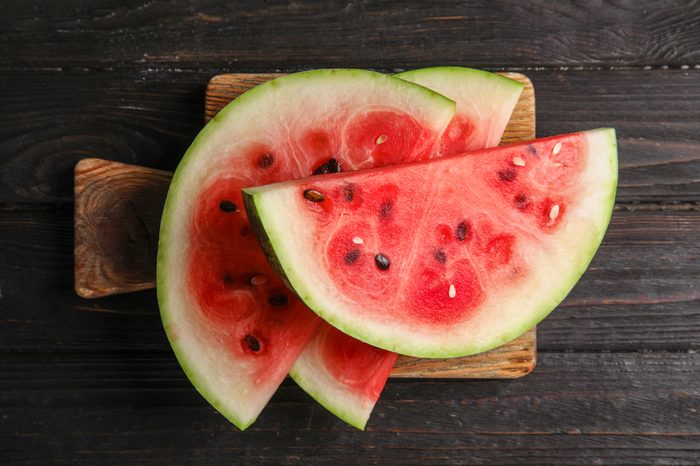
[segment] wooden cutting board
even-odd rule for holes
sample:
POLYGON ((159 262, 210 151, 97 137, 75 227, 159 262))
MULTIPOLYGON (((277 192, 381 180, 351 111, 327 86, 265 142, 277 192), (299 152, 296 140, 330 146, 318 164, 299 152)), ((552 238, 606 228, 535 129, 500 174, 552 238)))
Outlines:
MULTIPOLYGON (((146 289, 155 287, 155 268, 160 217, 172 173, 98 159, 84 159, 77 164, 75 170, 75 290, 83 298, 94 298, 146 289)), ((442 359, 423 359, 400 356, 392 373, 392 377, 456 378, 518 378, 533 371, 536 361, 536 331, 532 329, 520 337, 490 352, 462 358, 442 359)), ((225 74, 216 76, 208 83, 205 99, 205 120, 209 120, 230 101, 253 86, 281 75, 277 74, 225 74)), ((501 144, 533 139, 535 135, 535 102, 532 84, 527 77, 516 73, 502 73, 507 76, 522 82, 526 85, 502 139, 501 144)))

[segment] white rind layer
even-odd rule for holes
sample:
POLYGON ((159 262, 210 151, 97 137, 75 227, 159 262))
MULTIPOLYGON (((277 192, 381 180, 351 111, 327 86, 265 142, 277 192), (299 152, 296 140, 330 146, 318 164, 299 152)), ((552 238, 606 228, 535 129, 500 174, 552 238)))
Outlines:
MULTIPOLYGON (((545 317, 562 301, 577 282, 589 264, 600 244, 612 214, 617 182, 617 146, 614 129, 599 129, 582 133, 586 143, 585 165, 580 173, 577 205, 570 208, 555 233, 547 237, 548 248, 530 248, 527 259, 532 272, 520 286, 490 294, 480 307, 491 311, 478 313, 468 320, 448 328, 440 327, 438 336, 427 324, 410 328, 396 325, 390 318, 360 321, 352 310, 354 303, 344 301, 342 295, 310 252, 308 233, 290 199, 294 199, 295 186, 280 184, 245 190, 247 207, 255 208, 260 223, 275 254, 275 258, 293 289, 308 306, 328 322, 344 332, 369 344, 402 354, 431 358, 457 357, 487 351, 515 338, 534 326, 545 317)), ((426 165, 420 164, 409 168, 400 168, 417 172, 426 169, 426 165)))
POLYGON ((263 380, 251 381, 252 365, 244 361, 234 360, 224 346, 216 343, 216 331, 199 315, 195 301, 188 291, 187 262, 191 243, 190 224, 197 195, 207 182, 226 170, 223 161, 238 149, 252 142, 275 142, 310 115, 321 117, 344 105, 365 106, 378 102, 389 103, 423 121, 432 123, 438 132, 445 128, 454 114, 454 103, 442 96, 419 86, 377 73, 361 70, 318 70, 289 75, 260 85, 242 95, 226 107, 201 131, 180 162, 170 186, 161 221, 157 269, 157 292, 162 321, 171 345, 183 369, 197 390, 220 412, 238 427, 244 429, 253 423, 285 375, 263 380))
POLYGON ((466 115, 475 125, 475 133, 469 135, 477 140, 485 142, 482 148, 496 147, 500 142, 501 138, 524 87, 522 83, 500 75, 480 70, 460 67, 436 67, 425 68, 399 73, 394 76, 426 87, 447 97, 457 102, 457 114, 466 115))

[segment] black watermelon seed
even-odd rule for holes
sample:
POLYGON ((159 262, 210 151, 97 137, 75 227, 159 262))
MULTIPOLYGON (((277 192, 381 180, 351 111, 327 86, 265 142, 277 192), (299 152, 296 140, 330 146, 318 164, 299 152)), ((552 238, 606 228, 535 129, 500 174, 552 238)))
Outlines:
POLYGON ((312 175, 320 175, 332 173, 337 173, 341 171, 340 166, 338 162, 335 158, 330 158, 327 162, 321 165, 315 170, 313 171, 312 175))
POLYGON ((224 283, 224 284, 229 285, 233 283, 233 277, 229 274, 224 274, 222 278, 224 283))
POLYGON ((321 202, 325 199, 325 195, 318 191, 311 189, 306 189, 303 194, 306 199, 313 202, 321 202))
POLYGON ((528 145, 527 148, 529 154, 533 156, 538 156, 536 148, 532 145, 528 145))
POLYGON ((219 205, 220 210, 227 213, 235 212, 238 210, 238 206, 233 202, 228 200, 222 200, 219 205))
POLYGON ((360 256, 361 252, 360 250, 356 249, 350 251, 345 255, 344 260, 346 264, 350 265, 356 262, 360 256))
POLYGON ((390 268, 390 260, 385 256, 381 254, 377 254, 375 257, 375 262, 378 268, 384 271, 390 268))
POLYGON ((498 171, 498 175, 499 177, 502 181, 511 182, 515 179, 517 174, 515 170, 509 168, 507 169, 498 171))
POLYGON ((466 239, 468 232, 468 226, 466 222, 462 220, 457 226, 455 231, 457 239, 460 241, 464 241, 466 239))
POLYGON ((353 185, 348 183, 343 186, 343 193, 345 201, 349 202, 353 201, 354 197, 354 187, 353 185))
POLYGON ((530 201, 527 195, 523 193, 519 193, 521 194, 516 195, 514 199, 514 206, 520 210, 524 210, 527 209, 530 205, 530 201))
POLYGON ((274 155, 271 153, 263 153, 258 159, 257 164, 258 168, 263 169, 267 169, 271 167, 273 165, 274 161, 274 155))
POLYGON ((442 264, 446 263, 447 258, 445 253, 443 249, 439 249, 434 252, 434 257, 438 262, 442 264))
POLYGON ((328 162, 327 161, 328 168, 328 172, 331 173, 338 173, 342 170, 341 169, 339 162, 334 158, 330 158, 328 162))
POLYGON ((394 205, 392 201, 385 201, 381 204, 380 209, 380 216, 383 218, 388 218, 391 214, 394 205))
POLYGON ((313 171, 312 175, 319 175, 328 174, 329 172, 329 167, 328 163, 324 163, 317 168, 313 171))
POLYGON ((270 296, 268 301, 271 306, 279 307, 282 306, 286 305, 288 302, 288 298, 286 295, 279 293, 275 293, 270 296))
POLYGON ((248 334, 247 333, 243 339, 244 342, 251 351, 255 352, 259 352, 261 348, 261 345, 258 339, 252 335, 248 334))

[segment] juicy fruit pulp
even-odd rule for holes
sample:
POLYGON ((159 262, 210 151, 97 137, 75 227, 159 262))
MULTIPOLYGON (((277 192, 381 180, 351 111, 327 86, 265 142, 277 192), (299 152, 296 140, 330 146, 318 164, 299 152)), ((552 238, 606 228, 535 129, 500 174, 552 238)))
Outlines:
POLYGON ((194 385, 215 407, 241 429, 252 423, 278 386, 320 322, 275 276, 252 235, 241 197, 241 188, 331 171, 335 172, 427 158, 454 113, 454 102, 419 86, 373 72, 357 70, 321 70, 282 77, 254 88, 231 103, 205 127, 185 155, 176 172, 166 202, 161 225, 158 264, 158 297, 164 326, 181 365, 194 385))
MULTIPOLYGON (((310 342, 296 361, 290 374, 301 387, 329 410, 347 422, 360 429, 364 427, 386 381, 397 356, 392 352, 376 348, 346 335, 324 322, 319 326, 310 342)), ((456 102, 456 113, 435 148, 432 157, 461 154, 466 151, 491 147, 498 144, 523 88, 521 83, 495 74, 472 69, 453 67, 435 67, 406 72, 394 76, 435 90, 456 102)), ((360 257, 359 246, 344 259, 352 262, 360 257)), ((386 258, 381 257, 381 265, 388 266, 386 258)), ((350 197, 353 193, 348 189, 345 194, 350 197)))
POLYGON ((424 357, 454 357, 486 351, 518 336, 547 315, 566 295, 583 272, 600 243, 612 211, 617 175, 615 131, 605 129, 567 135, 415 164, 300 180, 245 190, 245 202, 259 237, 279 270, 307 305, 340 330, 375 346, 405 354, 424 357), (312 189, 325 197, 319 202, 310 202, 302 193, 312 189))

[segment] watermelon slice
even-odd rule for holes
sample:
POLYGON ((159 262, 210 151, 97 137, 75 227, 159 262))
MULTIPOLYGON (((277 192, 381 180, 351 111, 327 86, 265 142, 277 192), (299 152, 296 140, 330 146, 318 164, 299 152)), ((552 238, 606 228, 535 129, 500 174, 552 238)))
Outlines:
POLYGON ((189 379, 208 401, 242 430, 252 423, 277 388, 318 325, 319 319, 288 291, 271 270, 250 229, 241 199, 241 188, 311 175, 424 159, 431 155, 438 139, 454 114, 454 102, 415 84, 364 70, 320 70, 299 73, 264 83, 239 97, 218 114, 199 134, 180 163, 170 186, 161 223, 157 273, 158 300, 165 330, 178 359, 189 379))
POLYGON ((397 358, 396 353, 378 348, 351 337, 324 322, 317 329, 311 340, 295 363, 290 373, 295 382, 321 404, 341 419, 360 430, 364 429, 370 414, 379 397, 397 358))
MULTIPOLYGON (((397 357, 396 353, 380 349, 348 336, 323 321, 292 368, 290 375, 301 387, 321 404, 340 418, 359 429, 363 429, 380 395, 397 357)), ((433 157, 460 154, 470 150, 497 146, 523 89, 523 84, 493 73, 458 67, 434 67, 405 72, 393 76, 416 83, 437 91, 456 102, 457 112, 442 135, 433 157)))
POLYGON ((339 329, 374 346, 418 357, 455 357, 486 351, 514 338, 535 325, 557 306, 579 279, 600 244, 612 212, 617 178, 617 155, 614 129, 599 129, 414 164, 299 180, 244 190, 244 200, 258 237, 278 272, 310 308, 339 329))
POLYGON ((442 136, 434 157, 458 155, 467 152, 497 146, 499 143, 523 88, 523 84, 494 73, 459 67, 436 67, 413 70, 393 76, 419 84, 448 97, 457 103, 457 112, 442 136))

